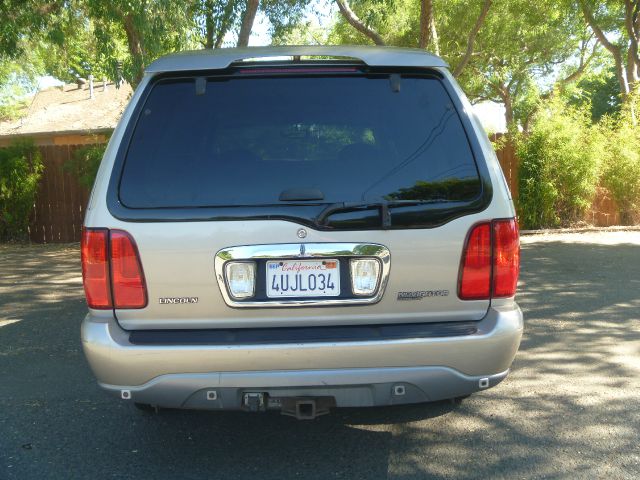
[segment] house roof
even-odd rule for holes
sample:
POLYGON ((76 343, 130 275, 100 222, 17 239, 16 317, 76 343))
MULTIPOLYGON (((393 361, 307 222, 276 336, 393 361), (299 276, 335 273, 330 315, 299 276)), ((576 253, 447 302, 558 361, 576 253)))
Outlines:
POLYGON ((438 57, 420 49, 379 46, 352 46, 348 45, 332 46, 311 46, 279 46, 236 48, 206 49, 182 52, 162 57, 154 61, 146 68, 146 72, 154 74, 162 72, 195 70, 224 69, 234 62, 259 58, 302 56, 340 57, 355 58, 370 66, 401 67, 448 67, 445 61, 438 57))
POLYGON ((132 90, 126 82, 117 89, 114 84, 109 83, 103 92, 102 82, 97 82, 94 88, 94 98, 90 100, 88 85, 84 85, 80 88, 74 84, 48 88, 35 94, 22 117, 16 120, 0 122, 0 136, 21 135, 66 132, 92 132, 115 128, 131 96, 132 90))

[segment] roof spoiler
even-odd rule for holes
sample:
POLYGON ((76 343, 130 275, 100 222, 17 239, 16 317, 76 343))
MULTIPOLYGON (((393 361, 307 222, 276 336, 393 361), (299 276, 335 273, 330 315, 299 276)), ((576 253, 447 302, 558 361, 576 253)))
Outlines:
POLYGON ((232 63, 241 61, 267 58, 275 60, 280 57, 315 56, 357 59, 369 66, 418 67, 445 68, 449 67, 441 58, 420 49, 375 46, 355 46, 341 45, 339 46, 286 46, 235 48, 207 49, 183 52, 162 57, 154 61, 147 67, 146 72, 153 74, 165 72, 197 70, 215 70, 228 68, 232 63))

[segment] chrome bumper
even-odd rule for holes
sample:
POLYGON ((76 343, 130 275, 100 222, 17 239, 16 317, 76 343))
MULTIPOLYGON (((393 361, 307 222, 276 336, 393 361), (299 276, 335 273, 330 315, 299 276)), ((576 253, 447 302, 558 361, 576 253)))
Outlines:
POLYGON ((127 390, 134 401, 171 407, 202 408, 236 408, 241 391, 251 389, 282 396, 282 391, 297 396, 335 395, 337 406, 387 405, 393 403, 410 403, 465 395, 496 384, 505 377, 519 346, 523 327, 522 315, 518 306, 493 308, 479 324, 477 333, 463 336, 375 341, 363 341, 244 345, 134 345, 129 342, 127 332, 121 329, 114 318, 95 318, 88 315, 82 324, 82 343, 88 361, 101 386, 120 396, 127 390), (397 384, 405 384, 405 395, 394 396, 390 393, 397 384), (216 400, 206 400, 206 391, 221 390, 216 400))

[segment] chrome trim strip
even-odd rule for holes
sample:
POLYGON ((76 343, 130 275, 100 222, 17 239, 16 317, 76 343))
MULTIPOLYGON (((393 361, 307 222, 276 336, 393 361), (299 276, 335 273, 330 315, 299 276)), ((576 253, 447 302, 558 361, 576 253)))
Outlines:
POLYGON ((333 306, 373 304, 380 301, 383 295, 387 284, 390 271, 390 253, 387 247, 379 244, 367 243, 294 243, 292 244, 275 244, 238 246, 221 249, 216 253, 214 263, 217 282, 226 304, 232 307, 243 308, 265 308, 333 306), (228 290, 225 279, 224 270, 225 264, 230 261, 262 259, 280 259, 323 258, 328 257, 367 258, 377 258, 381 264, 381 273, 378 286, 374 295, 366 298, 332 299, 285 299, 258 301, 237 301, 233 299, 228 290))

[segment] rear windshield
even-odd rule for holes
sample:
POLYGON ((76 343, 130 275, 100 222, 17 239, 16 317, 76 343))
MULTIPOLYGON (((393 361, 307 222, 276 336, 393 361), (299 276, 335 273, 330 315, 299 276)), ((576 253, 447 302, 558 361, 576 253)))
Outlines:
POLYGON ((168 208, 264 205, 314 200, 318 203, 383 201, 387 200, 464 201, 476 198, 481 192, 479 174, 460 119, 440 79, 430 76, 367 75, 354 74, 338 76, 307 76, 195 78, 166 79, 155 82, 140 113, 126 156, 120 184, 120 201, 129 208, 168 208))

